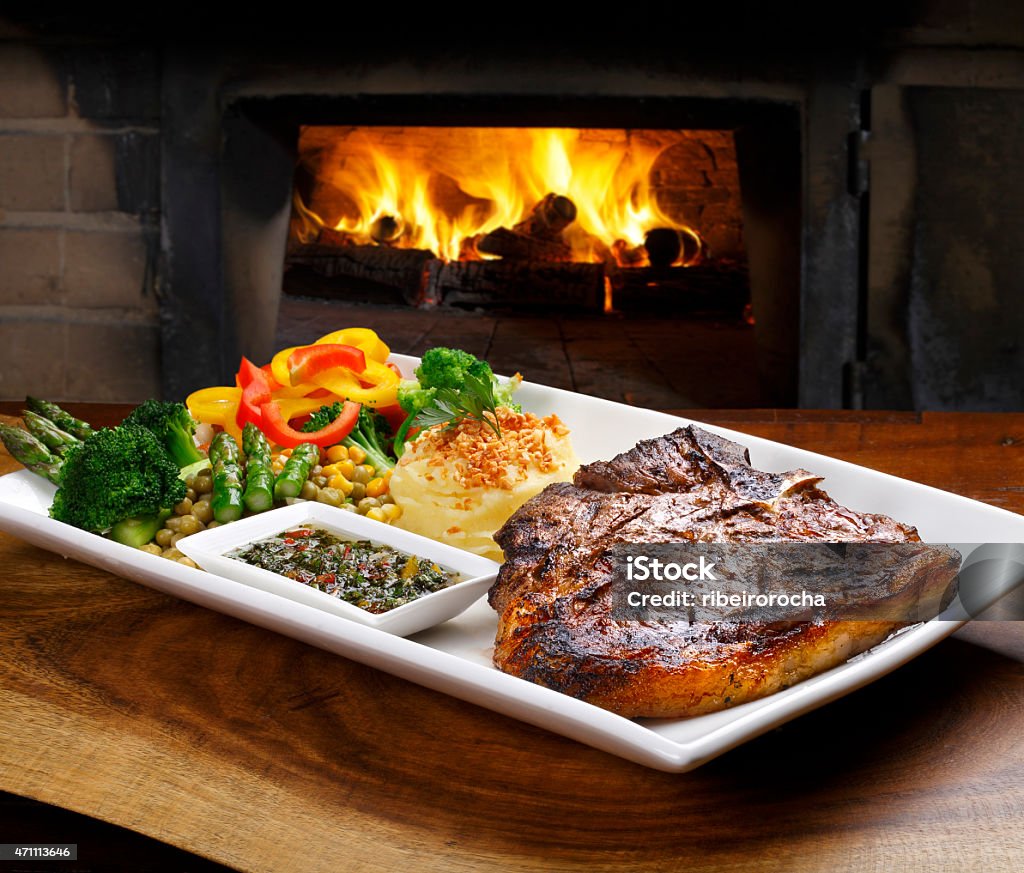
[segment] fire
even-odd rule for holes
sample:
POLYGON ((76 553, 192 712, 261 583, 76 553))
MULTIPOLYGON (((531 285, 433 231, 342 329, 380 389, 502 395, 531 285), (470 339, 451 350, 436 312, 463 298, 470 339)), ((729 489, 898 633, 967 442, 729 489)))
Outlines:
POLYGON ((308 204, 296 194, 292 233, 302 242, 315 241, 324 227, 357 244, 379 244, 429 250, 445 260, 488 257, 476 250, 476 240, 500 228, 515 228, 548 193, 567 198, 576 206, 576 218, 559 238, 571 248, 571 260, 593 262, 608 260, 646 262, 642 248, 646 233, 655 228, 674 228, 700 243, 696 231, 662 213, 650 188, 651 170, 663 148, 620 132, 621 144, 579 129, 529 128, 306 128, 300 135, 300 152, 318 164, 316 188, 308 204))

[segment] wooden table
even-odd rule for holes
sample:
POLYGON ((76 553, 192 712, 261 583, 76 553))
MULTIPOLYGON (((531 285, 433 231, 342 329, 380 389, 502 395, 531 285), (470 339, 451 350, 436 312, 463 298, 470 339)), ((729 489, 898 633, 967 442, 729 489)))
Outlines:
MULTIPOLYGON (((85 566, 0 534, 0 603, 0 789, 65 807, 136 830, 238 869, 255 870, 673 870, 1020 870, 1024 858, 1024 624, 977 621, 896 673, 681 776, 660 773, 85 566)), ((1024 513, 1024 415, 741 411, 695 413, 712 422, 834 455, 1024 513)), ((121 408, 76 407, 94 421, 114 420, 121 408)), ((0 473, 16 465, 0 455, 0 473)))

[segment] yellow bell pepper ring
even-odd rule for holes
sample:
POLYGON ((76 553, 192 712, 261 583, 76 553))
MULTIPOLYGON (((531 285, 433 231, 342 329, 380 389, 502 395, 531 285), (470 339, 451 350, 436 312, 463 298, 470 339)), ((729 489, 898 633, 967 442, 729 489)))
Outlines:
POLYGON ((393 369, 378 361, 372 360, 367 362, 367 368, 356 376, 359 380, 377 387, 397 385, 400 380, 399 376, 393 369))
POLYGON ((391 406, 397 403, 398 377, 388 368, 373 361, 363 373, 356 375, 347 370, 339 369, 324 372, 314 377, 315 383, 338 397, 360 403, 374 408, 391 406), (364 388, 359 381, 373 382, 368 376, 379 378, 381 382, 364 388), (379 367, 390 375, 385 376, 375 367, 379 367))
POLYGON ((325 405, 329 406, 340 399, 332 396, 315 398, 303 397, 292 398, 280 397, 276 391, 273 397, 281 413, 281 418, 286 422, 290 420, 314 413, 325 405))
POLYGON ((186 405, 191 415, 198 421, 219 426, 240 440, 242 431, 238 428, 236 421, 242 390, 234 386, 215 386, 197 390, 187 397, 186 405))
POLYGON ((353 346, 363 351, 368 361, 372 360, 384 364, 390 355, 390 349, 372 329, 355 327, 335 331, 322 337, 315 342, 316 345, 325 344, 336 344, 353 346))
POLYGON ((275 354, 271 362, 271 371, 275 380, 279 385, 287 387, 290 386, 290 372, 288 364, 288 359, 292 353, 303 346, 297 346, 284 349, 275 354))

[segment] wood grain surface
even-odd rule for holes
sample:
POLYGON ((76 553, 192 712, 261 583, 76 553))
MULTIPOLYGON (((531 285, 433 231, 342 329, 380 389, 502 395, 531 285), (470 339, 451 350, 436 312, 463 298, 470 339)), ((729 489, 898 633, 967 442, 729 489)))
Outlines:
MULTIPOLYGON (((0 789, 80 811, 246 871, 431 870, 1019 870, 1024 857, 1024 624, 977 621, 894 674, 681 776, 656 772, 233 619, 175 599, 0 534, 0 789)), ((1024 415, 815 413, 693 413, 715 423, 851 460, 1024 513, 1024 415)), ((70 406, 94 422, 116 421, 123 407, 70 406)), ((0 453, 0 474, 18 466, 0 453)))

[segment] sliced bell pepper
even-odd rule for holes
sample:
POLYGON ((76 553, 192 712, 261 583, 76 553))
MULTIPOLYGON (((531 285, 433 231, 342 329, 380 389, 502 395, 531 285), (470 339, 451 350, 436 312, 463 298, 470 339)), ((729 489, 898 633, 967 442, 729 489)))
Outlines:
POLYGON ((372 329, 355 327, 335 331, 324 336, 316 341, 315 345, 328 344, 339 344, 350 345, 362 350, 368 359, 382 363, 386 362, 390 354, 390 349, 372 329))
POLYGON ((291 354, 303 347, 290 347, 277 352, 269 365, 274 378, 281 386, 274 394, 279 397, 298 397, 305 396, 318 388, 313 383, 304 383, 294 386, 290 386, 290 375, 288 361, 291 354))
POLYGON ((242 392, 241 388, 230 386, 215 386, 197 390, 188 396, 186 403, 190 413, 198 421, 222 427, 240 441, 241 429, 237 426, 236 419, 242 392))
POLYGON ((244 356, 242 356, 238 372, 236 375, 236 382, 243 390, 255 379, 263 379, 271 390, 278 387, 271 371, 264 367, 259 367, 244 356))
POLYGON ((270 365, 272 374, 275 380, 285 386, 290 385, 290 375, 288 365, 288 359, 292 353, 301 347, 297 346, 283 349, 276 353, 273 358, 270 365))
POLYGON ((323 372, 343 368, 361 375, 368 365, 363 351, 352 346, 339 344, 316 344, 296 349, 288 358, 289 385, 294 386, 311 381, 315 381, 315 377, 323 372))
POLYGON ((354 401, 375 408, 394 405, 397 401, 399 378, 387 367, 377 362, 369 362, 366 371, 357 375, 342 369, 325 371, 314 377, 314 382, 341 398, 354 401))
POLYGON ((346 401, 340 415, 326 427, 320 430, 306 433, 292 427, 284 416, 280 405, 274 401, 262 403, 260 410, 262 418, 260 426, 267 438, 278 445, 288 448, 293 448, 301 443, 312 443, 321 447, 328 447, 341 442, 354 428, 358 419, 360 404, 346 401))
POLYGON ((272 400, 272 390, 271 381, 262 369, 243 357, 239 371, 239 381, 243 387, 236 417, 236 423, 240 431, 247 422, 259 426, 261 420, 260 405, 272 400))
POLYGON ((308 416, 317 411, 324 405, 330 405, 334 401, 321 396, 293 398, 278 397, 276 393, 272 398, 279 408, 282 418, 286 421, 308 416))

